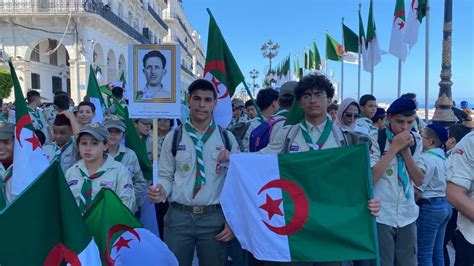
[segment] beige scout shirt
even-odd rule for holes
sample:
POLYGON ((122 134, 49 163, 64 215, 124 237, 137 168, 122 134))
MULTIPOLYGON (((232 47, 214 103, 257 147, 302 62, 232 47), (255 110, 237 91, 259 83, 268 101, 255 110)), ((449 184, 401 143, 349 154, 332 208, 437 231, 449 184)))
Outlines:
MULTIPOLYGON (((92 180, 92 200, 101 188, 107 188, 113 190, 126 206, 131 210, 135 210, 135 195, 131 176, 128 170, 120 163, 115 161, 111 156, 108 155, 104 163, 97 171, 107 171, 101 177, 92 180)), ((78 205, 80 204, 81 191, 84 181, 84 177, 81 176, 80 170, 87 174, 88 172, 83 159, 81 159, 66 172, 66 180, 75 198, 78 205)))
POLYGON ((63 147, 62 149, 54 142, 50 144, 43 146, 43 148, 50 162, 56 159, 60 159, 60 164, 62 169, 64 173, 78 161, 77 151, 77 147, 76 143, 72 137, 63 147))
POLYGON ((144 140, 142 138, 142 141, 144 141, 146 149, 147 155, 151 163, 153 159, 153 139, 152 135, 148 135, 144 140))
POLYGON ((420 198, 446 197, 446 177, 447 161, 444 155, 444 151, 440 148, 435 148, 428 152, 424 152, 421 154, 423 166, 422 168, 426 169, 426 172, 423 183, 418 189, 421 191, 420 198), (439 154, 437 156, 431 153, 439 154), (438 157, 441 156, 442 158, 438 157))
MULTIPOLYGON (((284 147, 285 142, 292 125, 287 125, 278 130, 272 142, 270 142, 268 146, 260 151, 262 153, 280 153, 284 147)), ((289 152, 292 153, 300 152, 309 151, 310 149, 305 139, 300 128, 297 134, 293 141, 289 147, 289 152)), ((310 135, 313 142, 315 144, 323 132, 327 122, 327 120, 321 124, 317 126, 313 125, 307 121, 308 129, 310 135)), ((333 132, 334 126, 327 140, 322 148, 323 149, 334 148, 342 146, 336 139, 333 132)), ((300 126, 298 123, 296 126, 300 126)))
MULTIPOLYGON (((453 149, 448 159, 448 165, 446 177, 448 181, 466 189, 468 197, 474 202, 474 132, 469 132, 453 149)), ((469 243, 474 244, 474 222, 459 212, 458 214, 457 227, 469 243)))
MULTIPOLYGON (((11 190, 11 178, 4 183, 5 190, 3 191, 5 192, 0 191, 0 193, 4 193, 4 194, 6 201, 7 204, 12 201, 16 197, 12 195, 11 190)), ((1 177, 4 181, 4 176, 6 172, 7 168, 6 170, 1 162, 0 165, 0 179, 1 177)), ((12 165, 9 167, 13 167, 13 163, 12 165)))
POLYGON ((364 133, 369 135, 375 133, 373 132, 378 130, 377 128, 373 126, 372 120, 367 117, 363 116, 356 120, 356 127, 360 128, 359 129, 358 132, 364 133))
MULTIPOLYGON (((374 186, 374 197, 381 200, 382 204, 379 215, 376 219, 377 223, 384 224, 393 227, 403 227, 412 223, 417 219, 419 210, 414 199, 414 183, 410 178, 410 197, 407 198, 403 189, 398 183, 397 157, 394 157, 385 171, 374 186)), ((372 144, 370 154, 370 163, 372 167, 379 162, 382 154, 389 150, 390 146, 390 142, 386 139, 385 151, 381 152, 378 143, 378 131, 373 131, 371 135, 370 134, 372 144)), ((415 132, 413 132, 417 145, 413 157, 414 161, 421 170, 426 173, 426 169, 424 166, 421 155, 422 147, 422 143, 421 136, 415 132)))
MULTIPOLYGON (((196 163, 196 153, 194 144, 187 132, 183 127, 182 139, 178 146, 175 158, 172 154, 172 145, 173 133, 169 132, 164 141, 159 162, 158 183, 162 185, 170 202, 175 202, 186 205, 199 206, 206 206, 220 203, 220 196, 224 183, 227 170, 221 167, 220 173, 217 170, 217 161, 219 153, 225 148, 222 138, 218 129, 215 130, 212 135, 206 142, 203 148, 203 158, 205 165, 206 182, 193 200, 192 196, 195 179, 196 163)), ((228 131, 227 132, 232 148, 231 153, 237 153, 239 149, 238 143, 232 133, 228 131)))
POLYGON ((45 144, 46 143, 50 143, 49 126, 49 125, 45 118, 43 114, 38 108, 34 110, 29 106, 27 106, 28 111, 34 128, 42 131, 46 138, 45 144))
POLYGON ((135 193, 136 201, 136 207, 135 212, 143 203, 142 193, 146 190, 147 184, 145 180, 136 155, 134 151, 128 148, 123 145, 119 145, 119 149, 117 153, 114 157, 115 160, 119 162, 123 165, 129 170, 132 177, 133 185, 135 193))

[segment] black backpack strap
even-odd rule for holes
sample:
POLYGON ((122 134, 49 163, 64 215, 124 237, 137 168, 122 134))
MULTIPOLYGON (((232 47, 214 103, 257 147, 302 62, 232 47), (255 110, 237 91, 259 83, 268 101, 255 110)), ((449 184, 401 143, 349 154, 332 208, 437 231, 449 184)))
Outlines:
POLYGON ((289 153, 290 147, 297 135, 300 129, 299 123, 295 125, 292 125, 288 131, 287 136, 286 134, 284 145, 281 152, 284 153, 289 153))
POLYGON ((412 131, 409 133, 411 133, 414 141, 414 145, 410 146, 410 150, 412 155, 414 155, 417 145, 416 138, 412 131))
POLYGON ((221 137, 224 143, 225 149, 228 149, 226 150, 231 151, 232 149, 232 145, 230 141, 229 137, 227 133, 227 130, 220 126, 218 126, 221 137))
POLYGON ((379 147, 380 152, 380 156, 382 156, 385 150, 386 141, 387 137, 385 129, 379 129, 378 132, 378 136, 377 140, 379 147))
POLYGON ((173 157, 176 157, 178 147, 180 142, 181 142, 182 136, 182 124, 175 129, 173 133, 172 146, 172 153, 173 157))

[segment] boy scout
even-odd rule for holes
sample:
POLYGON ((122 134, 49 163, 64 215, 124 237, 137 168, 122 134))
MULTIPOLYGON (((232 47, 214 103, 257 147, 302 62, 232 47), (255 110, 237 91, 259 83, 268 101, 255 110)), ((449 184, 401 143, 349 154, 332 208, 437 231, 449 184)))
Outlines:
POLYGON ((38 130, 39 130, 45 135, 46 139, 46 143, 50 142, 52 137, 51 134, 49 126, 42 112, 38 107, 42 104, 41 97, 38 91, 36 91, 32 90, 27 92, 27 109, 33 124, 33 127, 38 130))
MULTIPOLYGON (((340 128, 334 125, 332 121, 327 114, 327 108, 330 104, 335 91, 333 85, 324 75, 316 74, 310 74, 302 78, 294 90, 295 99, 300 105, 304 113, 304 118, 299 124, 283 126, 276 134, 274 138, 267 147, 261 150, 262 153, 290 153, 332 148, 340 147, 347 144, 340 128)), ((341 265, 341 262, 319 263, 287 263, 273 264, 267 262, 267 265, 341 265)), ((380 207, 380 201, 372 199, 368 203, 368 208, 371 213, 376 216, 380 207)))
POLYGON ((79 125, 73 117, 72 113, 68 111, 69 118, 64 114, 58 114, 55 118, 52 126, 53 132, 53 136, 55 140, 53 143, 43 146, 43 148, 50 161, 58 160, 64 173, 73 165, 77 162, 77 148, 76 144, 74 140, 74 134, 77 134, 79 125), (73 123, 75 128, 73 131, 73 123))
POLYGON ((411 131, 416 115, 416 106, 412 100, 400 98, 392 103, 387 111, 388 128, 372 132, 371 137, 372 144, 370 160, 374 185, 374 195, 383 202, 377 222, 380 252, 381 265, 405 265, 416 265, 417 260, 416 253, 416 227, 415 222, 418 216, 418 208, 415 202, 413 185, 420 186, 423 182, 424 174, 418 165, 422 165, 421 156, 422 146, 420 134, 411 131))
POLYGON ((126 128, 123 119, 116 115, 112 115, 105 121, 104 125, 107 129, 109 134, 109 138, 107 143, 107 147, 109 155, 113 157, 115 161, 119 162, 123 165, 129 170, 132 177, 133 185, 135 193, 136 203, 135 208, 131 211, 136 212, 143 203, 142 194, 145 190, 147 185, 142 172, 139 164, 138 159, 134 151, 126 147, 121 143, 124 137, 126 128))
POLYGON ((10 192, 10 182, 12 174, 13 164, 14 138, 14 132, 15 124, 5 123, 0 126, 0 210, 4 208, 7 204, 13 200, 12 196, 10 192))
POLYGON ((144 142, 149 160, 150 160, 151 163, 153 159, 153 137, 150 133, 152 121, 151 119, 136 119, 135 121, 135 125, 139 133, 141 140, 144 142))
POLYGON ((101 124, 97 123, 93 123, 84 126, 79 133, 76 142, 82 159, 72 166, 66 173, 66 179, 71 190, 82 212, 85 212, 90 206, 95 195, 99 192, 101 188, 105 188, 113 190, 126 206, 132 211, 135 207, 135 197, 133 185, 130 173, 127 168, 120 163, 116 161, 106 153, 108 137, 108 130, 101 124))
POLYGON ((474 182, 474 131, 466 135, 455 147, 448 159, 447 180, 447 197, 449 201, 458 212, 457 230, 455 238, 456 258, 456 265, 474 265, 474 182))
POLYGON ((376 99, 373 95, 367 94, 362 96, 359 100, 359 105, 361 109, 361 116, 356 121, 356 125, 361 128, 363 128, 365 132, 361 133, 371 134, 372 131, 376 131, 378 129, 374 127, 371 119, 375 116, 377 110, 377 106, 376 99))
POLYGON ((184 124, 168 134, 164 141, 159 163, 159 179, 157 187, 149 187, 147 195, 150 200, 155 203, 162 202, 166 197, 170 202, 170 207, 165 217, 164 241, 176 256, 181 266, 191 266, 195 248, 201 265, 212 266, 218 266, 225 265, 225 242, 233 239, 233 234, 225 220, 220 204, 220 195, 224 183, 226 171, 220 164, 228 161, 229 150, 225 149, 230 145, 231 152, 236 152, 238 148, 237 142, 232 134, 217 126, 211 117, 217 102, 217 95, 214 85, 205 79, 197 79, 188 86, 188 103, 190 110, 190 119, 184 124), (176 156, 172 154, 173 146, 174 132, 181 129, 181 141, 177 143, 176 156))

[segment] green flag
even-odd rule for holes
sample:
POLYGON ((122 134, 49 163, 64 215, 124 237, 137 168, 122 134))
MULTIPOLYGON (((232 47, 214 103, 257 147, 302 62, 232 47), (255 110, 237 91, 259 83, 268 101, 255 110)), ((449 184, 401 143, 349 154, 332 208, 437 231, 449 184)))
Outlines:
POLYGON ((305 52, 304 55, 304 69, 309 69, 309 57, 308 52, 305 52))
POLYGON ((285 120, 285 125, 294 125, 300 122, 301 122, 304 117, 304 112, 300 106, 299 102, 295 100, 296 101, 293 101, 291 108, 286 121, 285 120))
POLYGON ((311 49, 308 51, 309 55, 309 59, 308 68, 310 69, 314 69, 315 67, 315 57, 314 53, 311 49))
POLYGON ((158 237, 148 230, 144 228, 130 210, 126 207, 112 190, 106 189, 102 189, 95 197, 91 207, 84 216, 84 220, 91 235, 93 236, 99 247, 103 265, 157 265, 178 266, 176 258, 162 241, 158 237))
POLYGON ((234 94, 235 90, 240 83, 244 81, 244 77, 225 40, 214 18, 209 9, 207 9, 210 18, 209 25, 206 61, 204 71, 204 78, 212 82, 217 89, 218 99, 218 103, 213 113, 214 115, 214 119, 218 125, 227 128, 232 119, 232 110, 231 99, 234 94))
POLYGON ((0 212, 0 233, 1 237, 0 260, 0 265, 59 265, 64 261, 76 265, 98 265, 100 260, 97 246, 89 234, 76 202, 67 183, 58 161, 54 161, 27 189, 6 208, 0 212))
POLYGON ((297 56, 295 56, 294 63, 294 67, 295 79, 298 80, 299 80, 300 74, 300 70, 299 61, 297 56))
POLYGON ((87 95, 89 97, 91 104, 92 102, 95 106, 95 115, 93 118, 92 122, 95 123, 103 123, 103 118, 105 113, 106 107, 106 105, 101 94, 94 70, 93 69, 92 65, 91 64, 89 71, 89 77, 86 96, 87 95))
POLYGON ((317 47, 316 44, 315 40, 313 40, 312 45, 312 49, 315 59, 315 69, 320 70, 321 68, 322 63, 321 62, 321 58, 317 47))
POLYGON ((340 44, 327 34, 326 35, 326 58, 329 60, 337 61, 341 61, 342 47, 340 44))
POLYGON ((348 27, 343 23, 342 22, 344 41, 344 49, 345 51, 350 52, 359 53, 359 44, 358 46, 359 41, 359 37, 348 27))
POLYGON ((319 262, 376 259, 377 255, 376 221, 367 208, 367 202, 373 195, 368 144, 337 148, 297 153, 275 154, 260 154, 248 153, 231 155, 230 163, 220 202, 227 220, 235 235, 257 259, 284 262, 319 262), (239 208, 234 207, 238 200, 239 208))

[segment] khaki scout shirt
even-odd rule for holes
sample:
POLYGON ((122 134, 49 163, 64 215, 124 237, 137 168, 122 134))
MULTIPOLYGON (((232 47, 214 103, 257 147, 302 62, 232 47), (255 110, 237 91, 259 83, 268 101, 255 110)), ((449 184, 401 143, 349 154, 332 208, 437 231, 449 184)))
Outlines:
POLYGON ((64 173, 78 161, 77 152, 77 147, 76 143, 72 137, 61 149, 55 142, 54 143, 43 146, 43 148, 50 162, 52 162, 56 159, 59 159, 60 164, 62 169, 64 173))
POLYGON ((42 131, 46 138, 45 144, 46 143, 50 143, 49 129, 49 125, 44 117, 43 113, 39 111, 39 109, 34 110, 29 106, 27 106, 28 111, 34 128, 42 131))
MULTIPOLYGON (((6 204, 10 203, 15 198, 12 194, 11 191, 11 178, 5 183, 4 184, 4 188, 5 188, 4 192, 0 191, 0 193, 4 193, 4 196, 6 200, 6 204)), ((0 178, 2 178, 2 182, 4 182, 4 176, 6 172, 7 168, 6 170, 1 162, 0 164, 0 178)), ((13 167, 13 163, 12 165, 9 167, 13 167)))
POLYGON ((115 160, 119 162, 126 167, 129 171, 131 175, 133 183, 135 193, 136 201, 136 207, 135 211, 143 204, 143 200, 142 195, 143 191, 145 191, 147 184, 145 180, 136 155, 134 151, 128 148, 123 145, 119 145, 119 149, 117 153, 113 156, 115 160), (119 157, 123 158, 119 161, 119 157), (120 155, 123 154, 123 156, 120 155))
MULTIPOLYGON (((285 142, 292 125, 287 125, 278 130, 272 142, 269 143, 268 146, 260 151, 262 153, 281 153, 284 147, 285 142)), ((289 147, 289 152, 292 153, 300 152, 309 151, 310 149, 302 133, 301 129, 299 129, 298 133, 289 147)), ((308 131, 314 144, 315 144, 323 132, 327 122, 327 120, 321 124, 316 126, 306 121, 306 123, 308 126, 308 131)), ((334 135, 334 130, 340 130, 340 128, 334 129, 334 124, 329 136, 322 149, 335 148, 343 145, 337 141, 334 135)), ((294 126, 300 126, 300 123, 294 126)))
POLYGON ((421 191, 420 198, 446 197, 446 177, 447 161, 444 155, 444 151, 440 148, 436 148, 431 150, 431 151, 443 157, 444 159, 441 158, 428 152, 424 152, 421 154, 423 166, 422 168, 426 169, 424 180, 422 185, 417 189, 421 191))
MULTIPOLYGON (((100 177, 92 180, 92 200, 101 188, 107 188, 113 190, 122 201, 130 210, 134 210, 135 206, 135 197, 133 185, 130 173, 121 163, 115 161, 111 156, 108 155, 104 163, 96 172, 103 171, 107 171, 100 177)), ((80 170, 87 174, 89 174, 83 159, 81 159, 66 172, 66 180, 75 198, 78 205, 80 204, 81 191, 84 181, 84 177, 81 176, 80 170)))
POLYGON ((153 159, 153 137, 150 135, 147 136, 144 140, 140 134, 140 137, 145 144, 147 155, 151 163, 153 159))
MULTIPOLYGON (((374 186, 374 198, 382 200, 382 204, 379 215, 376 219, 377 223, 384 224, 393 227, 403 227, 412 223, 417 219, 419 210, 417 205, 415 204, 414 191, 414 183, 410 178, 410 197, 407 198, 403 189, 398 183, 398 164, 397 159, 395 156, 390 162, 387 168, 374 186)), ((387 137, 385 150, 381 152, 378 143, 378 131, 373 131, 371 135, 370 165, 373 167, 380 161, 381 157, 390 147, 390 143, 387 137)), ((417 145, 413 155, 413 159, 418 167, 425 173, 426 172, 421 155, 422 147, 422 142, 421 137, 418 133, 413 132, 417 145)))
POLYGON ((372 120, 367 117, 363 116, 356 120, 356 127, 359 127, 360 129, 356 131, 367 134, 369 135, 374 133, 373 132, 378 130, 377 128, 373 126, 373 124, 372 120))
MULTIPOLYGON (((169 132, 164 141, 159 162, 158 184, 162 185, 170 202, 175 202, 186 205, 199 206, 206 206, 220 203, 220 196, 224 183, 227 170, 222 167, 218 173, 217 162, 219 153, 225 148, 219 129, 215 130, 212 135, 206 142, 203 148, 203 158, 205 165, 206 182, 193 200, 192 198, 195 179, 196 163, 196 153, 194 143, 183 126, 182 133, 182 138, 177 148, 176 158, 172 153, 172 145, 173 133, 169 132)), ((233 134, 227 131, 227 134, 232 147, 231 153, 237 153, 239 149, 237 142, 233 134)))
MULTIPOLYGON (((450 156, 448 158, 448 165, 446 177, 447 181, 462 187, 467 190, 467 196, 474 202, 474 132, 471 132, 464 136, 461 140, 453 149, 450 156)), ((470 244, 474 244, 474 222, 459 212, 458 214, 457 227, 462 234, 470 244)))

